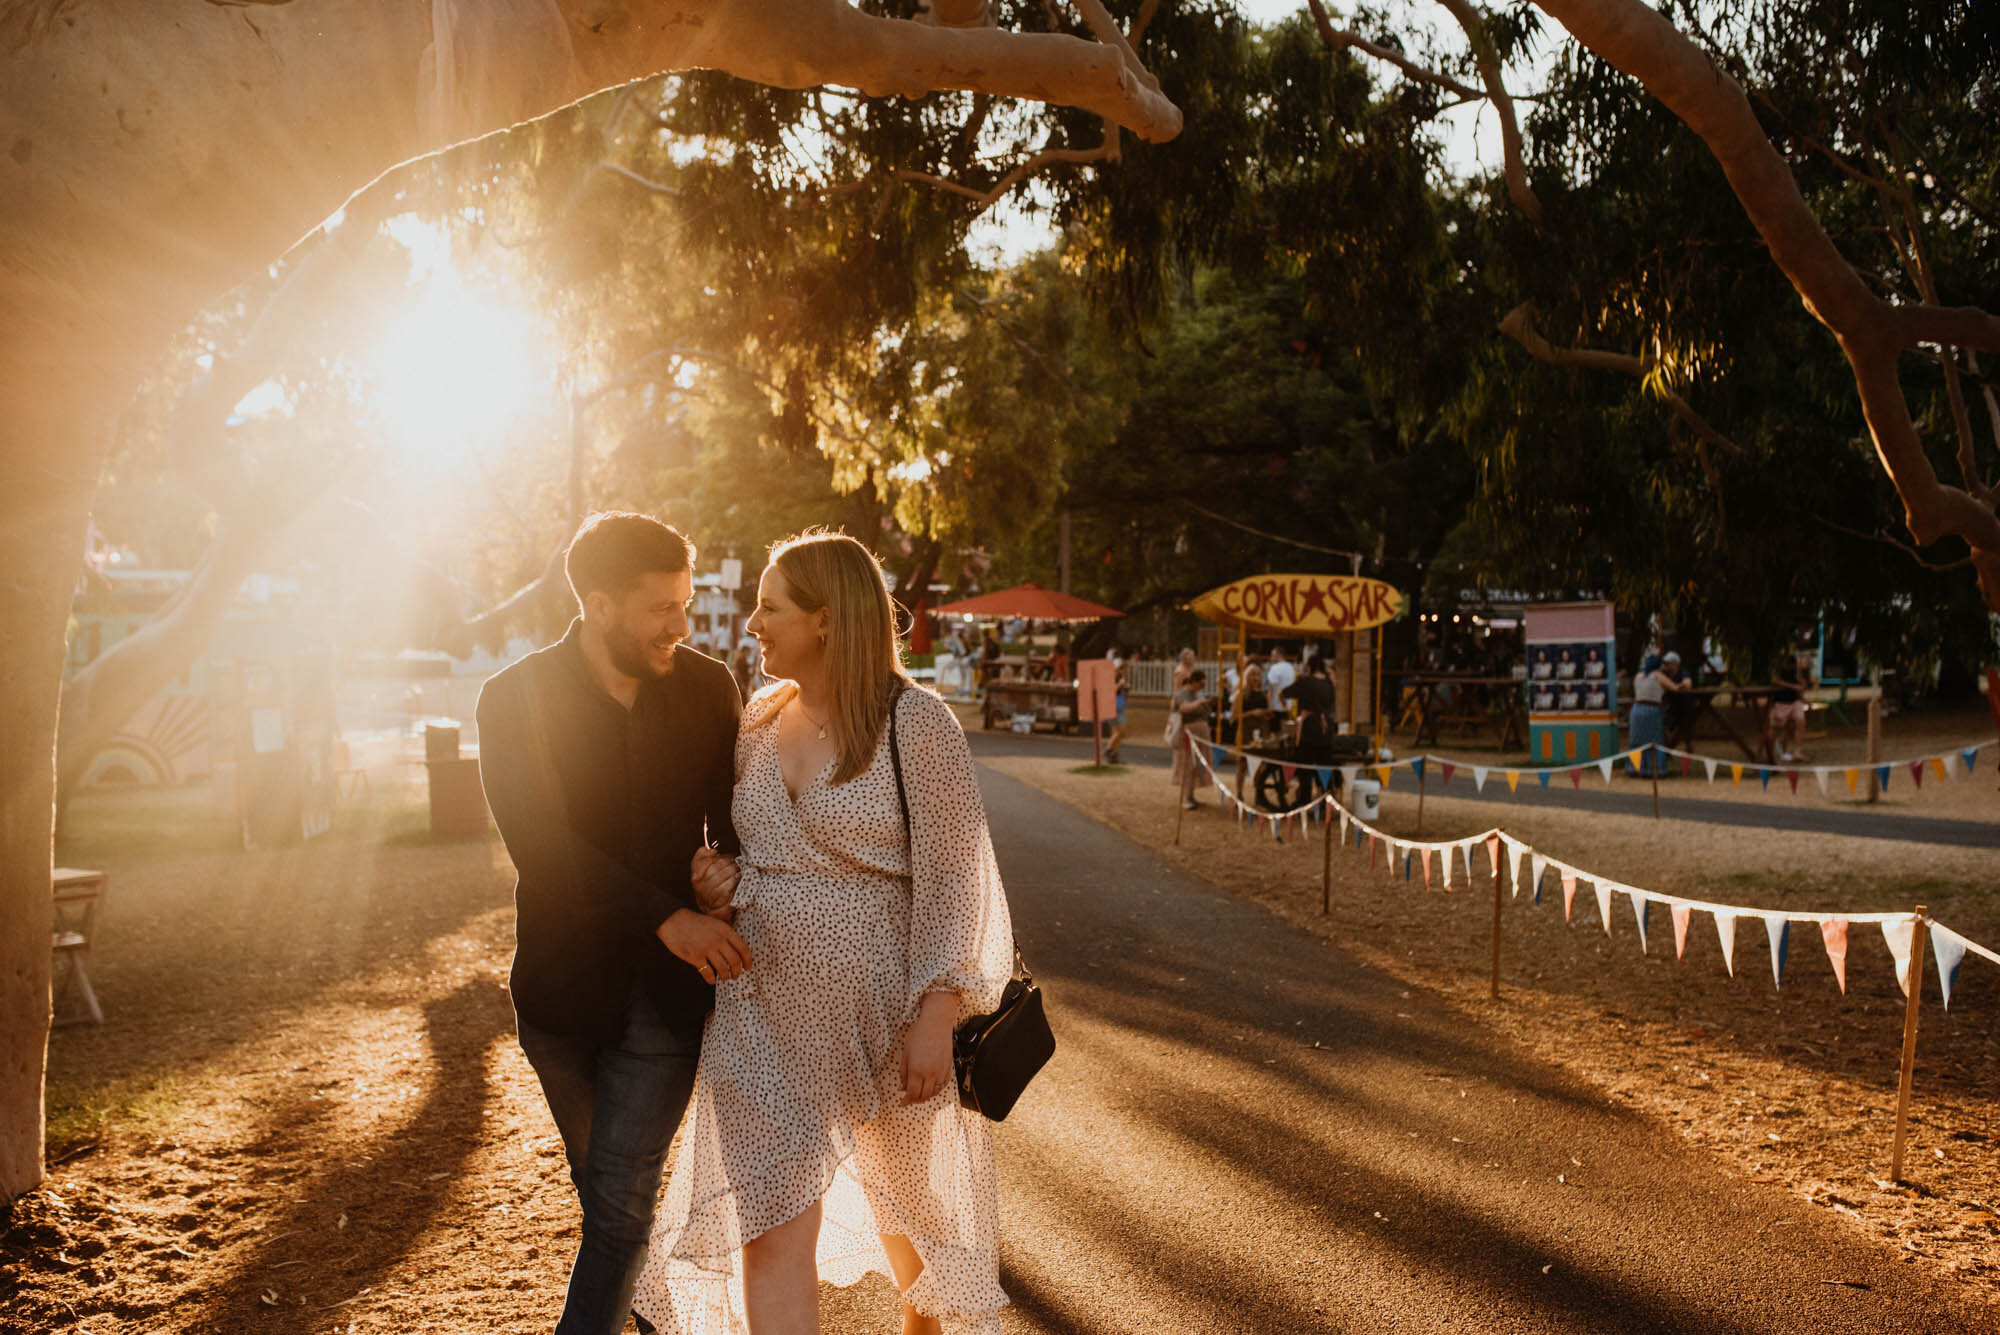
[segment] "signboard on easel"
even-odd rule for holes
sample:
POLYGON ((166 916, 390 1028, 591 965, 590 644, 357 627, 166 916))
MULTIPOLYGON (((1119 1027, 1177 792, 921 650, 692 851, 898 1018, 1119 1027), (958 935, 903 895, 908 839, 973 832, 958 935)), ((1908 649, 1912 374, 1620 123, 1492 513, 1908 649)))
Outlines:
POLYGON ((1529 743, 1531 762, 1541 765, 1564 765, 1597 760, 1618 752, 1619 744, 1614 608, 1610 601, 1531 605, 1525 611, 1525 643, 1529 713, 1529 743))

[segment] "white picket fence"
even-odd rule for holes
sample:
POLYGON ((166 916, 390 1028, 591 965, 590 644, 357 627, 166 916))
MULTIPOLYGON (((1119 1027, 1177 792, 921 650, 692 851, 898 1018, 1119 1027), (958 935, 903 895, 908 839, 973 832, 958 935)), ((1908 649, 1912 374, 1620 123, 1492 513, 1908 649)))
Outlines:
MULTIPOLYGON (((1132 660, 1127 663, 1128 694, 1134 697, 1153 697, 1164 698, 1171 695, 1172 675, 1176 660, 1132 660)), ((1196 663, 1207 675, 1205 683, 1212 694, 1218 678, 1219 666, 1214 660, 1196 663)))

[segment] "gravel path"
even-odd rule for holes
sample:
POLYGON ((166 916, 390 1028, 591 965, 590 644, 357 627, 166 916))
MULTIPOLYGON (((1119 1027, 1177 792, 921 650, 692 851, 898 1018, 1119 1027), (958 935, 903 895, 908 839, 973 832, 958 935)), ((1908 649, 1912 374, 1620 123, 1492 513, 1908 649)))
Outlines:
MULTIPOLYGON (((999 1135, 1007 1287, 1016 1300, 1006 1330, 1084 1335, 1417 1331, 1539 1332, 1964 1331, 1990 1328, 1990 1311, 1777 1189, 1733 1177, 1720 1162, 1601 1100, 1562 1072, 1249 903, 1221 893, 1054 799, 987 770, 983 787, 1024 950, 1050 994, 1061 1050, 999 1135)), ((880 1305, 869 1301, 828 1321, 838 1332, 880 1330, 880 1305)))

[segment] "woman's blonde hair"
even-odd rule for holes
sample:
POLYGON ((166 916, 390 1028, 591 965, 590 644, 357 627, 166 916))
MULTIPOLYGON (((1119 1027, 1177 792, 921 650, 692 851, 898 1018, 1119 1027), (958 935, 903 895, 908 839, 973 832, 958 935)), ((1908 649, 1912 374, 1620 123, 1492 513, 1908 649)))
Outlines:
POLYGON ((896 614, 879 561, 863 544, 841 532, 811 529, 773 544, 768 563, 783 575, 792 602, 807 614, 828 610, 825 656, 829 725, 837 744, 837 762, 830 783, 838 786, 862 774, 871 763, 887 720, 888 706, 900 687, 912 684, 903 666, 896 614))

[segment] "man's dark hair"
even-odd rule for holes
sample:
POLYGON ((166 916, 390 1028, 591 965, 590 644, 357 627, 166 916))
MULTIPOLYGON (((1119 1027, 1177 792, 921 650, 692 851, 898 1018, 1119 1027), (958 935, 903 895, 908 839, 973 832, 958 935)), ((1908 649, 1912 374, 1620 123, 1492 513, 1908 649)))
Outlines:
POLYGON ((573 536, 565 553, 565 574, 579 605, 592 592, 621 596, 648 573, 676 574, 691 568, 696 553, 692 543, 676 529, 648 515, 631 512, 599 512, 588 517, 573 536))
POLYGON ((1320 675, 1324 676, 1329 674, 1329 665, 1325 654, 1316 655, 1308 661, 1307 670, 1309 675, 1320 675))

